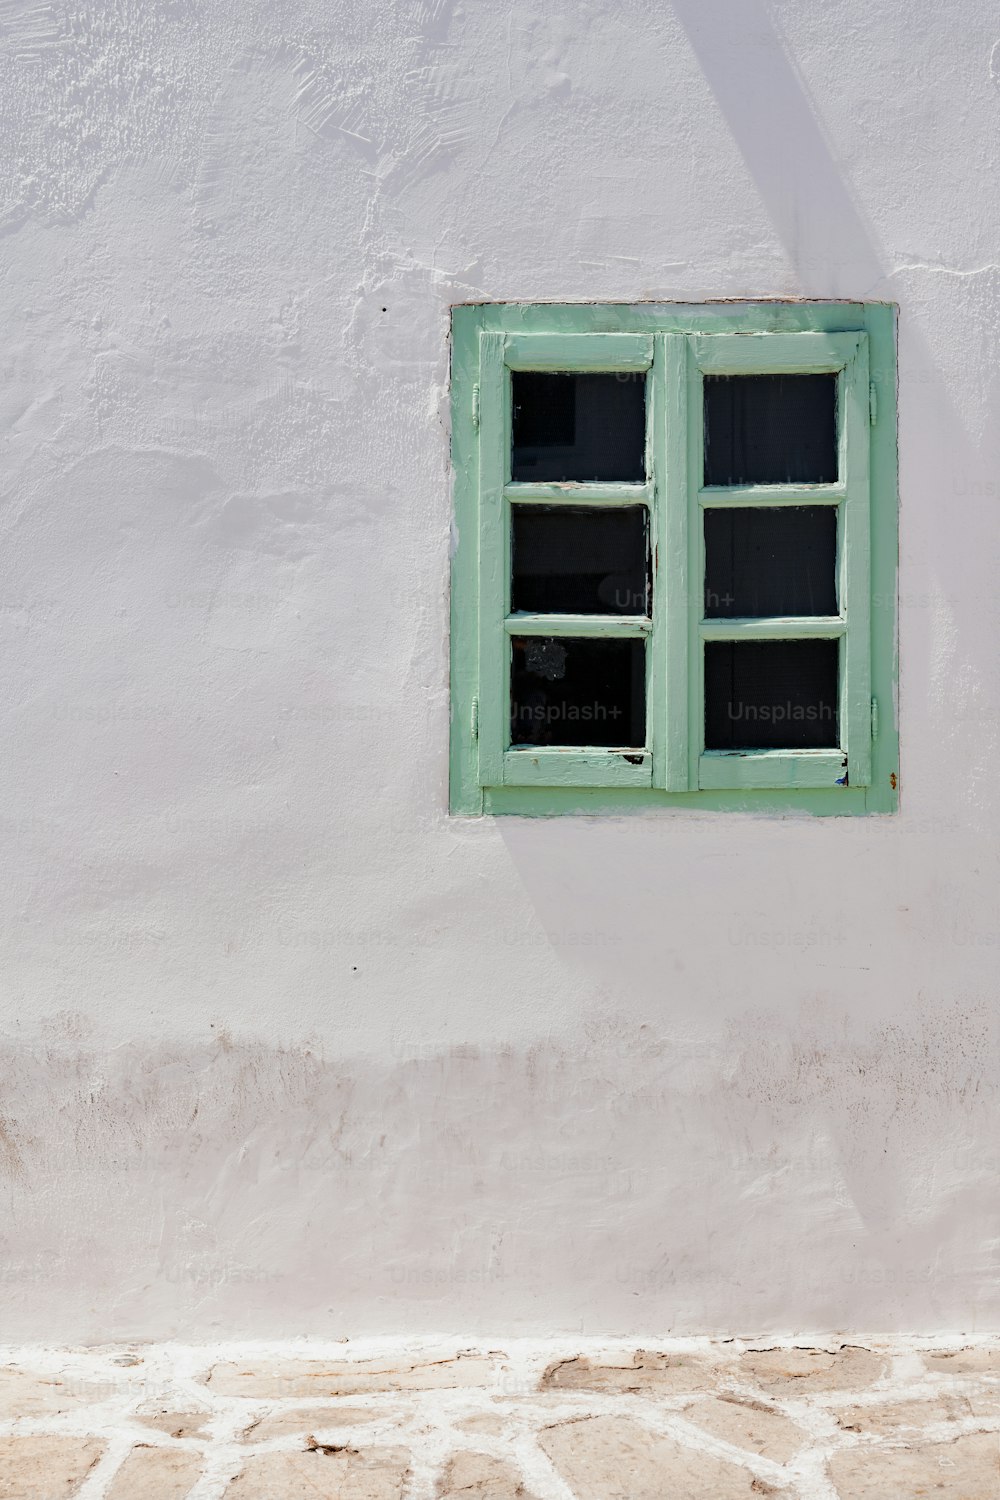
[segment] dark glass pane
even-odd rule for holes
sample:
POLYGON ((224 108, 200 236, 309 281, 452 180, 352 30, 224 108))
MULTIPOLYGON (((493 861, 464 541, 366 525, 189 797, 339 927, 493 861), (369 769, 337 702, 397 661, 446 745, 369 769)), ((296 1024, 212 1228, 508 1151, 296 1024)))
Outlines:
POLYGON ((719 750, 778 748, 837 748, 839 739, 837 709, 838 671, 838 641, 789 641, 711 642, 705 646, 705 680, 706 748, 719 750))
POLYGON ((704 482, 707 487, 755 483, 825 483, 837 480, 836 423, 836 376, 832 374, 809 375, 706 376, 704 383, 705 445, 704 482))
POLYGON ((645 477, 645 375, 638 372, 583 374, 551 372, 512 372, 513 425, 512 477, 516 481, 643 481, 645 477))
POLYGON ((832 505, 786 508, 707 509, 705 515, 706 570, 705 575, 705 613, 707 617, 735 617, 837 614, 835 569, 837 524, 836 511, 832 505))
POLYGON ((512 610, 535 612, 646 614, 648 610, 648 570, 647 513, 645 507, 606 509, 515 504, 512 508, 512 610))
POLYGON ((511 720, 511 744, 543 745, 643 747, 645 742, 645 643, 642 639, 608 640, 572 638, 516 637, 512 639, 511 720))

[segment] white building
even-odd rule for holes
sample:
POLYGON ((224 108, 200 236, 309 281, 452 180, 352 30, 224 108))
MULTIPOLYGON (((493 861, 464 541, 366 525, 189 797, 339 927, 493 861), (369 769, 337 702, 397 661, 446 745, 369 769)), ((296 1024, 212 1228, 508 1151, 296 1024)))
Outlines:
POLYGON ((1000 25, 994 7, 704 0, 541 7, 412 0, 400 5, 93 4, 0 9, 3 523, 3 1057, 0 1126, 4 1338, 88 1339, 417 1332, 975 1331, 997 1326, 997 748, 997 372, 1000 367, 1000 25), (677 303, 762 298, 898 303, 899 583, 899 811, 848 818, 671 808, 591 817, 462 817, 449 814, 449 316, 457 302, 677 303))

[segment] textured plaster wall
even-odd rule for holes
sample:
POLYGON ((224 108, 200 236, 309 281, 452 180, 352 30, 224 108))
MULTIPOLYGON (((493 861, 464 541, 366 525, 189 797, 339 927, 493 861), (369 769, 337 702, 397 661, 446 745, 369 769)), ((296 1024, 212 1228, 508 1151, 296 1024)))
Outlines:
POLYGON ((573 0, 562 7, 439 0, 0 1, 0 434, 1 830, 0 1306, 7 1339, 414 1332, 984 1330, 998 1325, 997 510, 1000 499, 1000 18, 988 3, 573 0), (663 299, 802 294, 900 302, 902 812, 895 819, 764 820, 670 815, 632 821, 453 821, 446 816, 449 489, 447 395, 448 304, 467 299, 663 299))

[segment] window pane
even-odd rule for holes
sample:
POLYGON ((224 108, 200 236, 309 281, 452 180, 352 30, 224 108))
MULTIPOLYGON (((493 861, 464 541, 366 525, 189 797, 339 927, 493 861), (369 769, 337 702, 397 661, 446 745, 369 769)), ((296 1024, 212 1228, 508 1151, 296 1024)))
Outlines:
POLYGON ((790 641, 710 642, 705 646, 705 709, 706 749, 837 748, 839 739, 837 712, 838 665, 838 641, 790 641))
POLYGON ((835 506, 710 509, 705 511, 706 575, 705 617, 797 616, 836 614, 836 549, 837 519, 835 506))
POLYGON ((512 609, 533 612, 644 614, 648 613, 648 566, 647 513, 645 507, 606 509, 515 504, 512 508, 512 609))
POLYGON ((645 743, 645 643, 642 639, 606 640, 571 638, 514 637, 512 643, 511 714, 511 743, 515 745, 614 746, 641 748, 645 743))
POLYGON ((704 382, 705 451, 704 482, 708 487, 755 483, 825 483, 837 480, 836 423, 836 376, 832 374, 803 375, 708 376, 704 382))
POLYGON ((512 478, 516 481, 642 481, 645 477, 645 374, 638 372, 585 374, 512 371, 513 428, 512 478))

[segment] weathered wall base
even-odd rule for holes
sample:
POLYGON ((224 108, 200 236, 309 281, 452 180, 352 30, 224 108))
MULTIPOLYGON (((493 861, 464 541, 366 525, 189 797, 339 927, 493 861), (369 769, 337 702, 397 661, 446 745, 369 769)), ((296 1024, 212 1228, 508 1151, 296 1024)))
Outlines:
POLYGON ((982 1008, 936 1020, 931 1012, 855 1039, 820 1022, 793 1027, 777 1040, 773 1016, 745 1017, 726 1037, 684 1047, 646 1028, 498 1052, 463 1046, 445 1054, 331 1060, 311 1048, 281 1050, 222 1040, 208 1047, 124 1046, 109 1055, 80 1048, 6 1049, 2 1058, 4 1207, 2 1261, 5 1336, 95 1341, 127 1337, 273 1336, 290 1327, 333 1338, 400 1329, 488 1334, 547 1325, 558 1331, 650 1333, 868 1328, 973 1331, 998 1325, 1000 1305, 981 1300, 996 1245, 967 1234, 970 1222, 997 1229, 997 1146, 987 1147, 999 1090, 984 1077, 997 1055, 997 1031, 982 1008))

